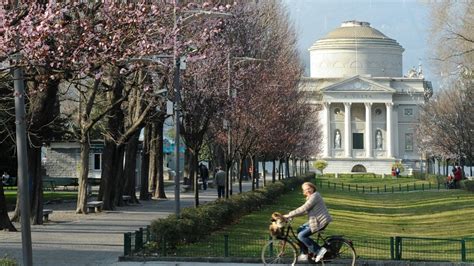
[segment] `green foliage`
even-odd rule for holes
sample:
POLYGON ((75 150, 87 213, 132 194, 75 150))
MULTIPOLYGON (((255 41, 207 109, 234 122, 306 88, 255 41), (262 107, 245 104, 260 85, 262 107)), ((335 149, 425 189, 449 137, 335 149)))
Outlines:
POLYGON ((426 180, 432 183, 439 184, 437 183, 444 184, 446 181, 446 176, 443 175, 429 174, 426 176, 426 180))
POLYGON ((235 195, 225 200, 221 200, 202 205, 196 208, 187 208, 183 209, 180 220, 174 215, 164 218, 154 220, 151 225, 151 232, 158 241, 166 240, 166 246, 172 249, 178 245, 192 243, 198 241, 210 233, 234 222, 244 215, 262 209, 264 205, 273 203, 280 195, 289 191, 293 190, 304 182, 314 179, 314 173, 303 177, 285 179, 257 190, 235 195))
POLYGON ((471 192, 474 192, 474 180, 462 180, 460 183, 460 188, 471 192))
MULTIPOLYGON (((338 178, 376 178, 377 176, 373 173, 347 173, 343 174, 338 174, 338 178)), ((335 177, 335 175, 332 176, 335 177)))
POLYGON ((313 167, 320 171, 321 171, 322 174, 323 172, 323 170, 328 166, 328 162, 324 160, 318 160, 313 163, 313 167))
POLYGON ((0 265, 3 266, 14 266, 18 265, 16 261, 16 260, 6 257, 2 258, 0 258, 0 265))

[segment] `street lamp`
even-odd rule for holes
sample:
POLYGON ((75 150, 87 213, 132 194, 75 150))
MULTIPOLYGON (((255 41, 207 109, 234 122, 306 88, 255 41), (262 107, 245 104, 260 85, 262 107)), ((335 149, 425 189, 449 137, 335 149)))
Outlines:
MULTIPOLYGON (((232 195, 231 173, 232 165, 232 148, 231 127, 232 129, 231 123, 230 116, 229 121, 225 120, 224 123, 224 128, 227 129, 227 161, 225 165, 226 169, 225 190, 225 197, 228 198, 230 193, 232 195)), ((232 57, 229 52, 227 55, 227 69, 228 75, 227 92, 232 104, 237 95, 236 90, 231 91, 231 67, 239 64, 245 62, 264 62, 268 60, 249 57, 232 57), (234 63, 230 62, 235 59, 234 63)))
MULTIPOLYGON (((174 24, 173 28, 174 32, 174 54, 173 52, 175 68, 174 69, 174 75, 173 82, 175 90, 175 145, 176 161, 175 168, 176 174, 174 179, 175 209, 175 214, 179 219, 180 215, 180 167, 179 141, 180 133, 180 113, 181 97, 180 71, 184 65, 185 61, 181 59, 177 48, 178 34, 178 26, 177 7, 179 3, 179 0, 174 0, 174 24)), ((198 10, 184 11, 183 13, 191 15, 179 19, 182 25, 189 23, 192 19, 204 16, 208 17, 213 16, 217 17, 228 16, 232 14, 221 12, 198 10)))

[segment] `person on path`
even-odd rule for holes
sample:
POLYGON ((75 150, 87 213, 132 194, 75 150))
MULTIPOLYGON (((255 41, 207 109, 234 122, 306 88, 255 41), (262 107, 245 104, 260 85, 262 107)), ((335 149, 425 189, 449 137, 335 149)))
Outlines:
POLYGON ((200 163, 199 167, 200 175, 201 179, 203 183, 203 190, 207 190, 207 184, 209 176, 209 171, 205 164, 200 163))
POLYGON ((217 174, 216 172, 215 179, 216 185, 217 187, 218 199, 225 196, 225 183, 226 175, 224 171, 223 171, 221 167, 218 167, 217 174))

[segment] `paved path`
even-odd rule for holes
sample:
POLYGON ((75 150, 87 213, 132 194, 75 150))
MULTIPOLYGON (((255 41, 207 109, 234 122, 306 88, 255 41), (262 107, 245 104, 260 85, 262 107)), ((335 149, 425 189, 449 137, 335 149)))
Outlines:
MULTIPOLYGON (((118 263, 118 257, 123 254, 123 233, 134 231, 149 224, 154 219, 167 216, 175 211, 174 192, 172 187, 167 187, 166 192, 167 200, 159 200, 143 201, 138 205, 119 207, 114 211, 106 211, 97 214, 79 215, 74 213, 76 203, 45 205, 45 209, 54 209, 54 213, 50 215, 50 222, 40 225, 32 225, 33 265, 126 265, 130 263, 118 263)), ((0 231, 0 257, 8 256, 14 258, 22 265, 22 256, 21 233, 0 231)), ((215 188, 209 188, 205 191, 200 190, 200 204, 217 199, 217 192, 215 188)), ((181 193, 181 208, 193 206, 194 202, 194 192, 181 193)), ((247 182, 243 184, 243 191, 250 190, 251 184, 247 182)), ((235 194, 238 190, 238 186, 234 184, 233 190, 235 194)), ((15 228, 20 229, 20 223, 15 223, 15 228)))

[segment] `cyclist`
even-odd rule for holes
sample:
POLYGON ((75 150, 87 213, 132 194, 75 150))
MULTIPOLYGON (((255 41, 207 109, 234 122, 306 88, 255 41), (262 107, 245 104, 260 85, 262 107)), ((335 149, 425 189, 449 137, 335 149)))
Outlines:
MULTIPOLYGON (((299 227, 297 231, 298 233, 298 238, 308 249, 308 253, 318 254, 313 258, 315 262, 319 262, 327 251, 325 247, 320 247, 315 241, 310 238, 311 235, 321 230, 325 229, 328 224, 332 221, 332 219, 322 198, 315 185, 309 181, 302 184, 303 195, 306 197, 305 203, 301 206, 285 215, 284 216, 286 219, 303 215, 307 212, 309 218, 308 222, 299 227)), ((302 253, 299 257, 299 261, 307 260, 307 255, 302 253)))

